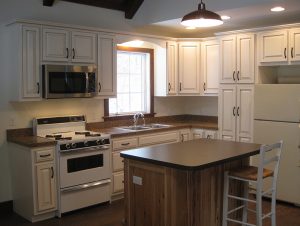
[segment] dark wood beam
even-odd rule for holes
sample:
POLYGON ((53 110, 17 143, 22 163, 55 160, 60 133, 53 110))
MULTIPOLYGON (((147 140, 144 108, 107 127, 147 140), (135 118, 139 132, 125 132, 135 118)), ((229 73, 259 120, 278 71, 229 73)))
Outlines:
POLYGON ((144 0, 127 0, 127 2, 125 8, 125 18, 128 19, 132 19, 139 8, 142 4, 144 0))
POLYGON ((99 7, 104 8, 117 10, 121 11, 125 11, 124 10, 123 4, 124 0, 62 0, 65 1, 70 2, 87 5, 99 7))
POLYGON ((49 6, 49 7, 53 6, 54 0, 43 0, 43 6, 49 6))

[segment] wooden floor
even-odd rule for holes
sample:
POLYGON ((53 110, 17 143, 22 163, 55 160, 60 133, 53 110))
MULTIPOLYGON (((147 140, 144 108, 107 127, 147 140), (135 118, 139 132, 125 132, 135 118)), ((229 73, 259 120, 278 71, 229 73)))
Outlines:
MULTIPOLYGON (((124 213, 124 204, 122 200, 120 201, 116 201, 109 205, 100 205, 93 207, 88 208, 66 214, 60 219, 56 218, 33 224, 13 213, 4 215, 0 213, 0 226, 122 226, 122 221, 124 213)), ((300 207, 295 207, 295 206, 283 203, 277 203, 277 226, 300 226, 300 207)), ((264 201, 264 208, 269 208, 270 205, 268 201, 264 201)), ((253 222, 255 216, 251 215, 249 220, 253 222)), ((270 226, 270 223, 267 219, 265 226, 270 226)))

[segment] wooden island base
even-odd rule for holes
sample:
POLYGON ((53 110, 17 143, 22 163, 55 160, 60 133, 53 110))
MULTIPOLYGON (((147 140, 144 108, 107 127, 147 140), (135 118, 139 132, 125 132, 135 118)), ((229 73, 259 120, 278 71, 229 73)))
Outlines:
MULTIPOLYGON (((203 169, 195 170, 189 170, 179 169, 148 163, 142 161, 125 158, 125 222, 127 226, 222 226, 223 189, 224 171, 231 169, 238 168, 242 166, 249 165, 249 156, 241 159, 228 162, 203 169)), ((236 193, 243 191, 241 183, 236 182, 230 185, 230 190, 236 193)), ((230 206, 237 206, 236 202, 231 201, 230 206)))

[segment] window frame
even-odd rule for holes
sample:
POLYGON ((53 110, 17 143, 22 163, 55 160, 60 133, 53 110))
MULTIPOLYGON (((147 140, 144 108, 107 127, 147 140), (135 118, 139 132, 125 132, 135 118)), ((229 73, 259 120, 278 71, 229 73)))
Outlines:
MULTIPOLYGON (((149 56, 150 60, 150 106, 150 113, 144 113, 145 117, 152 117, 155 115, 154 110, 154 49, 147 48, 133 47, 121 46, 117 46, 117 51, 137 52, 147 53, 151 56, 149 56)), ((127 114, 113 115, 109 115, 109 99, 104 99, 104 121, 110 121, 118 119, 131 119, 134 114, 127 114)))

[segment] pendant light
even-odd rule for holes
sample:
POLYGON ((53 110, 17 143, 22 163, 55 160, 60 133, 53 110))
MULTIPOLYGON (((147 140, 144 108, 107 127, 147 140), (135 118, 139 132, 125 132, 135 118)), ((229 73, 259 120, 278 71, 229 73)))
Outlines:
POLYGON ((223 22, 220 16, 217 14, 211 11, 206 10, 205 4, 204 4, 202 0, 201 1, 201 2, 198 6, 198 10, 192 12, 188 14, 183 17, 181 23, 183 26, 194 27, 210 27, 217 26, 223 24, 223 22))

